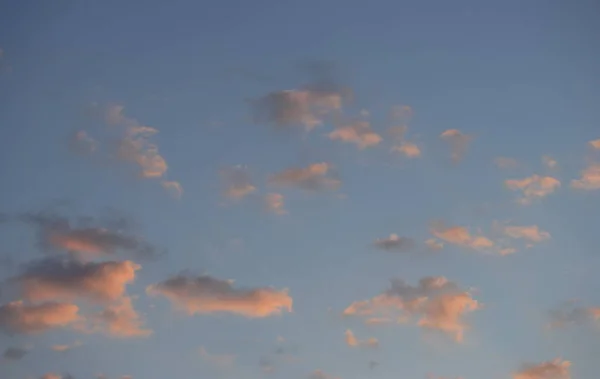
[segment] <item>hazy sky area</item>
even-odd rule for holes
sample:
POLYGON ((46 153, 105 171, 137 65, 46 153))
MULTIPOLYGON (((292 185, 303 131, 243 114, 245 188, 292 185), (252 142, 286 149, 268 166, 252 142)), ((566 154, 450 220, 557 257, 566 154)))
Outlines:
POLYGON ((598 379, 600 370, 600 2, 592 0, 566 1, 340 1, 139 1, 0 1, 0 379, 598 379))

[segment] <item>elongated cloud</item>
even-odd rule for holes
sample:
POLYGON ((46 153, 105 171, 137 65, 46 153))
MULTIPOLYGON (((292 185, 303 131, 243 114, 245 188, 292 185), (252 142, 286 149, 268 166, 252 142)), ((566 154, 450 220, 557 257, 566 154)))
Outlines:
POLYGON ((222 312, 233 313, 252 318, 261 318, 281 314, 283 310, 292 311, 292 299, 289 295, 287 289, 277 290, 267 287, 248 289, 237 289, 233 287, 233 282, 229 280, 222 280, 205 275, 199 276, 191 276, 177 275, 163 282, 147 287, 147 294, 157 296, 164 296, 175 306, 186 311, 189 315, 222 312))
POLYGON ((541 242, 550 238, 550 233, 542 230, 536 225, 530 225, 526 226, 505 226, 503 229, 504 233, 509 237, 515 239, 523 239, 530 242, 534 243, 541 242))
POLYGON ((309 379, 341 379, 337 377, 326 373, 321 370, 315 370, 309 377, 309 379))
POLYGON ((325 117, 341 109, 343 98, 343 94, 332 91, 322 91, 314 89, 304 89, 302 90, 287 90, 270 93, 253 103, 256 122, 263 122, 274 125, 278 127, 302 126, 307 130, 311 130, 324 122, 325 117))
POLYGON ((225 197, 235 200, 239 200, 256 191, 256 187, 252 184, 250 176, 246 169, 241 166, 237 166, 225 169, 220 172, 221 179, 223 188, 222 193, 225 197))
POLYGON ((354 302, 344 310, 344 315, 351 316, 357 316, 367 320, 376 318, 381 319, 395 319, 402 322, 409 322, 414 319, 417 326, 428 329, 437 330, 451 336, 458 342, 462 342, 464 333, 468 326, 464 320, 465 315, 481 308, 479 303, 468 291, 462 290, 454 283, 443 277, 423 277, 417 286, 412 286, 399 279, 392 280, 390 288, 383 293, 369 300, 354 302))
POLYGON ((19 286, 23 295, 27 300, 36 301, 83 298, 98 302, 105 302, 117 300, 124 295, 126 285, 134 281, 136 271, 141 267, 130 260, 120 262, 112 261, 96 263, 90 262, 82 262, 66 259, 49 258, 38 261, 28 265, 23 273, 13 279, 19 286))
POLYGON ((7 347, 2 355, 2 358, 6 360, 16 361, 21 359, 27 355, 28 351, 28 350, 22 348, 12 347, 7 347))
POLYGON ((76 341, 72 344, 58 344, 50 346, 52 351, 64 353, 68 351, 72 350, 82 345, 82 343, 78 341, 76 341))
POLYGON ((404 251, 412 249, 415 245, 414 240, 404 237, 400 237, 396 234, 392 233, 389 237, 375 240, 373 244, 376 248, 389 251, 404 251))
POLYGON ((391 149, 392 152, 394 152, 402 154, 406 157, 409 158, 416 158, 421 156, 421 151, 419 147, 415 144, 410 142, 403 142, 399 145, 393 146, 391 149))
POLYGON ((458 226, 447 226, 441 222, 433 222, 431 226, 431 233, 436 237, 449 243, 459 246, 470 248, 476 250, 487 250, 494 247, 494 242, 484 236, 477 236, 471 235, 469 231, 466 227, 458 226))
POLYGON ((382 140, 381 136, 373 131, 368 121, 356 121, 355 122, 345 125, 339 127, 329 134, 329 138, 332 140, 337 140, 349 143, 354 143, 359 149, 363 149, 378 145, 382 140))
POLYGON ((275 174, 270 177, 269 182, 274 185, 285 187, 297 187, 302 189, 314 191, 323 190, 336 190, 341 185, 341 181, 328 175, 332 167, 330 164, 322 162, 323 163, 318 163, 312 164, 304 168, 291 168, 275 174))
POLYGON ((548 361, 537 364, 527 364, 522 367, 521 370, 513 374, 513 379, 571 379, 570 372, 571 362, 557 358, 551 361, 548 361))
POLYGON ((552 193, 562 185, 558 179, 548 176, 533 175, 533 176, 520 179, 510 179, 505 181, 505 185, 509 190, 518 191, 522 193, 522 197, 518 199, 518 202, 524 205, 530 204, 534 201, 542 198, 552 193))
POLYGON ((518 166, 518 163, 516 159, 508 157, 499 157, 494 160, 495 165, 499 168, 502 169, 509 169, 514 168, 518 166))
POLYGON ((284 198, 282 194, 276 193, 267 193, 264 198, 264 206, 266 211, 274 214, 281 215, 287 214, 284 204, 284 198))
POLYGON ((450 129, 443 132, 440 137, 445 140, 450 144, 451 148, 451 157, 454 162, 459 162, 463 158, 466 153, 468 146, 472 139, 472 137, 463 133, 456 129, 450 129))
POLYGON ((361 340, 357 339, 352 331, 348 329, 345 333, 345 341, 348 346, 353 347, 362 347, 377 348, 379 345, 379 341, 375 338, 370 338, 366 340, 361 340))
POLYGON ((580 305, 575 302, 567 302, 554 309, 549 312, 549 321, 548 326, 551 328, 563 328, 571 326, 588 324, 592 322, 600 320, 600 307, 588 307, 580 305))
POLYGON ((571 187, 575 189, 582 190, 600 190, 600 163, 595 163, 590 165, 581 172, 581 178, 577 179, 571 181, 571 187))
POLYGON ((10 333, 20 333, 29 334, 42 333, 52 329, 66 327, 80 320, 79 309, 76 305, 66 303, 50 302, 38 304, 25 304, 21 301, 15 301, 0 306, 0 328, 10 333))

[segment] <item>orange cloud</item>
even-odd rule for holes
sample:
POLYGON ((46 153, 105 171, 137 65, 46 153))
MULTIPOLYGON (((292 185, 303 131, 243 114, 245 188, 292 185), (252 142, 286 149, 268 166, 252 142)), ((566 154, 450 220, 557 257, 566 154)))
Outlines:
POLYGON ((542 230, 536 225, 531 225, 527 226, 506 226, 502 229, 506 235, 514 239, 524 239, 530 242, 541 242, 550 238, 550 233, 542 230))
POLYGON ((164 189, 173 197, 177 199, 181 198, 183 194, 183 189, 180 183, 176 181, 164 181, 161 183, 164 189))
POLYGON ((87 263, 65 259, 45 259, 29 265, 23 273, 15 278, 16 283, 20 286, 24 297, 31 301, 39 301, 61 299, 72 299, 80 297, 95 301, 103 302, 117 300, 124 295, 126 285, 134 281, 136 271, 141 267, 131 261, 112 261, 96 263, 91 262, 87 263))
POLYGON ((124 296, 112 304, 108 305, 102 312, 96 315, 93 319, 95 323, 94 327, 94 331, 103 331, 112 336, 121 338, 144 337, 152 334, 152 330, 143 328, 143 322, 140 316, 133 307, 130 297, 124 296))
POLYGON ((389 251, 402 251, 413 248, 415 244, 413 240, 409 238, 404 237, 400 237, 396 234, 392 232, 389 237, 375 240, 373 244, 376 248, 389 251))
POLYGON ((596 140, 589 141, 590 146, 595 149, 599 149, 600 151, 600 139, 596 139, 596 140))
POLYGON ((409 321, 416 317, 416 325, 421 327, 440 331, 451 336, 458 342, 462 342, 464 331, 468 327, 463 319, 464 315, 481 308, 480 304, 474 299, 468 291, 461 290, 456 284, 443 277, 426 277, 421 279, 417 286, 410 286, 400 279, 393 280, 390 288, 382 294, 376 296, 370 300, 354 302, 343 311, 346 316, 355 315, 366 319, 381 318, 395 318, 401 321, 409 321))
POLYGON ((76 305, 72 304, 52 302, 31 305, 25 304, 21 301, 14 301, 0 306, 0 328, 13 333, 23 333, 28 334, 41 333, 52 329, 66 327, 80 320, 79 309, 76 305))
POLYGON ((370 338, 366 340, 362 341, 361 341, 357 339, 352 331, 348 329, 345 333, 345 341, 348 346, 353 347, 360 347, 364 346, 365 347, 376 348, 380 345, 379 344, 378 340, 375 338, 370 338))
POLYGON ((600 189, 600 163, 595 163, 590 165, 581 172, 581 179, 571 180, 571 187, 575 189, 584 190, 596 190, 600 189))
POLYGON ((323 163, 318 163, 312 164, 304 168, 293 168, 287 169, 279 173, 272 175, 268 181, 272 184, 287 187, 296 187, 307 190, 336 190, 341 184, 340 180, 327 176, 332 167, 330 164, 322 162, 323 163))
POLYGON ((538 364, 527 364, 523 366, 521 370, 513 374, 513 379, 571 379, 570 370, 571 362, 556 358, 556 359, 538 364))
POLYGON ((249 174, 245 168, 241 166, 236 166, 222 170, 220 174, 223 186, 223 194, 224 196, 234 200, 239 200, 256 191, 256 187, 251 182, 249 174))
POLYGON ((533 176, 520 179, 510 179, 505 181, 505 184, 508 189, 522 192, 523 196, 518 200, 521 204, 526 205, 532 203, 535 199, 540 199, 554 192, 561 184, 559 180, 549 176, 545 176, 533 175, 533 176))
POLYGON ((440 222, 433 222, 431 228, 431 232, 434 236, 447 242, 456 245, 466 247, 477 250, 484 250, 494 248, 494 242, 483 236, 472 236, 466 227, 458 226, 446 226, 440 222))
POLYGON ((321 370, 316 370, 310 375, 310 379, 341 379, 339 378, 329 374, 327 374, 321 370))
POLYGON ((468 146, 472 139, 472 137, 463 133, 456 129, 450 129, 443 132, 440 136, 444 140, 448 141, 451 147, 451 157, 454 162, 459 162, 464 156, 467 150, 468 146))
POLYGON ((228 312, 252 318, 260 318, 280 314, 283 310, 292 311, 292 299, 288 294, 287 289, 277 290, 267 287, 252 289, 233 289, 233 282, 229 280, 221 280, 206 275, 194 277, 190 276, 178 275, 158 284, 147 286, 147 294, 157 296, 164 296, 174 305, 190 314, 203 314, 219 312, 228 312))
POLYGON ((43 375, 41 379, 67 379, 62 377, 64 376, 58 374, 52 373, 47 373, 43 375))
POLYGON ((499 157, 494 160, 495 165, 499 168, 503 169, 507 169, 514 168, 518 166, 518 163, 516 159, 507 157, 499 157))
POLYGON ((287 212, 284 207, 284 198, 282 194, 276 193, 267 193, 264 198, 264 204, 266 211, 272 213, 280 215, 287 214, 287 212))
POLYGON ((421 155, 421 151, 420 149, 416 144, 408 142, 404 142, 399 145, 393 146, 391 150, 392 152, 396 152, 400 153, 404 155, 408 158, 416 158, 420 156, 421 155))
POLYGON ((329 134, 329 138, 333 140, 339 140, 343 142, 353 143, 356 144, 359 149, 363 149, 378 145, 382 140, 381 136, 372 130, 369 122, 365 121, 355 121, 353 123, 339 127, 329 134))

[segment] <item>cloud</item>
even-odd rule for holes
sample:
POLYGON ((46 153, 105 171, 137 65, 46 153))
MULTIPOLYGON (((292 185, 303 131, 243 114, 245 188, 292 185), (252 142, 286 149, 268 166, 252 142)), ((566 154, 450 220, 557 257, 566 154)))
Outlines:
POLYGON ((12 280, 18 284, 25 299, 32 301, 42 301, 46 300, 84 298, 98 302, 113 301, 119 299, 124 295, 126 285, 134 281, 136 271, 141 267, 131 261, 83 262, 67 259, 48 258, 28 264, 23 273, 12 280))
POLYGON ((396 234, 392 233, 389 237, 375 240, 373 244, 376 248, 388 251, 403 251, 412 249, 415 245, 414 240, 404 237, 400 237, 396 234))
POLYGON ((596 139, 596 140, 589 141, 589 145, 593 148, 595 149, 599 149, 600 151, 600 139, 596 139))
POLYGON ((16 361, 22 359, 28 352, 28 350, 22 348, 12 347, 7 347, 2 355, 3 359, 8 360, 16 361))
POLYGON ((64 376, 58 374, 52 373, 46 373, 40 378, 43 379, 67 379, 62 377, 64 376))
POLYGON ((81 155, 89 155, 96 152, 98 145, 97 141, 93 138, 88 135, 86 131, 81 130, 77 131, 70 136, 68 144, 70 150, 74 153, 81 155))
POLYGON ((575 189, 584 190, 596 190, 600 189, 600 163, 591 164, 581 172, 581 179, 571 180, 571 187, 575 189))
POLYGON ((313 89, 304 89, 302 90, 288 90, 272 92, 252 103, 254 110, 254 117, 256 122, 264 122, 279 127, 302 126, 308 131, 323 123, 325 117, 341 109, 343 100, 343 94, 335 91, 324 91, 313 89))
POLYGON ((458 226, 447 226, 441 222, 434 222, 431 226, 431 233, 436 237, 452 244, 477 250, 486 250, 494 247, 494 242, 484 236, 477 236, 471 235, 469 231, 466 227, 458 226))
POLYGON ((66 327, 80 320, 79 309, 76 305, 64 303, 52 302, 31 305, 25 304, 21 301, 14 301, 0 306, 0 328, 10 333, 20 333, 29 334, 42 333, 52 329, 66 327))
POLYGON ((362 341, 357 339, 352 331, 348 329, 345 333, 345 341, 348 346, 353 347, 362 347, 377 348, 379 345, 379 341, 375 338, 371 338, 362 341))
POLYGON ((518 163, 516 159, 507 157, 499 157, 494 160, 495 165, 499 168, 504 169, 509 169, 514 168, 518 166, 518 163))
POLYGON ((382 141, 382 137, 371 129, 370 123, 366 121, 355 121, 355 122, 339 127, 329 134, 329 138, 332 140, 337 140, 349 143, 354 143, 359 149, 363 149, 377 145, 382 141))
POLYGON ((220 172, 221 179, 223 187, 223 195, 228 198, 236 200, 239 200, 256 191, 256 187, 252 185, 250 177, 246 169, 241 166, 237 166, 225 169, 220 172))
POLYGON ((92 318, 94 323, 93 330, 97 332, 102 331, 113 337, 126 338, 141 337, 145 337, 153 334, 152 330, 143 328, 143 322, 140 316, 133 307, 132 302, 130 297, 124 296, 112 304, 108 305, 104 310, 92 318))
POLYGON ((463 133, 456 129, 450 129, 443 132, 440 137, 445 140, 450 144, 451 148, 451 157, 454 162, 459 162, 464 156, 467 150, 468 146, 472 139, 472 137, 463 133))
POLYGON ((288 214, 284 207, 284 198, 282 194, 276 193, 267 193, 264 198, 264 205, 267 212, 273 213, 279 215, 288 214))
POLYGON ((383 293, 369 300, 354 302, 343 311, 344 315, 361 317, 367 320, 375 318, 391 318, 408 322, 416 317, 416 325, 426 329, 438 330, 453 337, 455 341, 459 342, 463 341, 463 335, 468 326, 463 319, 466 314, 482 308, 480 303, 474 299, 468 291, 462 290, 454 283, 443 277, 423 277, 417 286, 412 286, 399 279, 392 280, 390 288, 383 293))
POLYGON ((545 155, 542 157, 542 161, 545 166, 551 169, 553 169, 557 167, 558 166, 558 162, 553 158, 551 156, 545 155))
POLYGON ((523 366, 521 370, 513 374, 513 379, 571 379, 570 370, 571 362, 557 358, 551 361, 548 361, 537 364, 527 364, 523 366))
POLYGON ((58 352, 66 352, 74 349, 78 347, 82 346, 82 342, 76 341, 71 345, 65 344, 59 344, 50 346, 52 350, 58 352))
POLYGON ((527 226, 507 226, 503 227, 504 234, 511 238, 516 239, 522 239, 526 240, 530 242, 541 242, 550 238, 550 233, 542 230, 536 225, 531 225, 527 226))
POLYGON ((552 193, 562 185, 558 179, 548 176, 533 175, 533 176, 520 179, 510 179, 505 181, 505 185, 508 189, 522 192, 522 197, 518 199, 518 202, 524 205, 530 204, 535 200, 540 199, 552 193))
POLYGON ((438 251, 442 249, 443 249, 444 245, 443 243, 436 240, 436 239, 430 238, 432 239, 427 239, 425 242, 426 247, 431 251, 438 251))
POLYGON ((237 314, 251 318, 261 318, 281 314, 282 310, 292 311, 292 299, 288 294, 287 289, 277 290, 267 287, 248 289, 237 289, 233 287, 233 281, 214 278, 206 275, 198 276, 186 276, 182 274, 175 276, 157 284, 147 287, 147 294, 157 296, 164 296, 175 306, 186 311, 189 315, 198 314, 204 314, 220 312, 227 312, 237 314))
POLYGON ((269 182, 274 185, 285 187, 297 187, 302 189, 314 191, 321 190, 335 190, 339 188, 341 184, 341 180, 327 176, 332 167, 330 164, 322 162, 323 163, 315 163, 303 168, 291 168, 275 174, 269 178, 269 182))
POLYGON ((411 118, 413 115, 413 110, 410 106, 406 105, 396 105, 392 107, 390 115, 393 120, 399 120, 404 121, 411 118))
POLYGON ((203 360, 219 367, 224 368, 228 368, 234 365, 236 355, 230 355, 222 354, 218 355, 216 354, 212 354, 207 351, 205 347, 199 347, 199 354, 203 360))
POLYGON ((182 196, 184 191, 180 183, 176 181, 164 181, 161 183, 164 189, 173 197, 179 200, 182 196))
POLYGON ((404 142, 399 145, 394 146, 391 148, 391 152, 395 152, 400 153, 404 155, 408 158, 415 158, 420 157, 421 153, 420 149, 416 144, 408 142, 404 142))
POLYGON ((309 379, 339 379, 339 378, 332 375, 326 373, 321 370, 315 370, 309 377, 309 379))
POLYGON ((548 326, 551 328, 564 328, 570 326, 586 324, 595 321, 600 320, 600 307, 586 307, 579 305, 575 302, 566 302, 549 312, 549 322, 548 326))

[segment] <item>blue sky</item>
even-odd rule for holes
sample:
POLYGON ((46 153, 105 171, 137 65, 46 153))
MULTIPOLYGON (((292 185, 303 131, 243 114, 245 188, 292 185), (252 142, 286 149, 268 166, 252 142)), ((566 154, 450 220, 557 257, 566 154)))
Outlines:
POLYGON ((14 379, 70 374, 75 378, 191 378, 195 377, 300 378, 474 378, 555 379, 597 377, 600 368, 593 352, 600 351, 599 319, 593 312, 600 309, 597 226, 600 221, 600 87, 599 6, 593 1, 564 2, 398 1, 245 2, 135 1, 74 2, 9 1, 0 8, 0 203, 3 268, 0 324, 1 378, 14 379), (66 322, 33 334, 19 317, 9 320, 7 304, 21 300, 26 307, 53 300, 78 305, 82 322, 66 322), (49 274, 49 264, 63 260, 80 267, 130 261, 140 265, 133 279, 109 294, 115 276, 101 276, 102 290, 86 288, 85 275, 49 274), (123 337, 92 317, 95 309, 107 309, 128 299, 148 335, 123 337), (370 325, 365 314, 343 312, 356 302, 369 300, 369 309, 383 310, 376 297, 382 294, 389 303, 384 310, 408 316, 409 321, 370 325), (437 306, 467 298, 477 304, 471 312, 463 308, 455 318, 436 313, 437 306), (450 283, 444 289, 417 286, 425 277, 445 277, 450 283), (184 298, 169 278, 189 278, 193 294, 184 298), (50 277, 36 294, 26 283, 41 272, 50 277), (412 289, 386 292, 393 278, 403 279, 412 289), (142 245, 164 253, 150 259, 136 253, 142 245), (96 240, 111 233, 137 246, 96 240), (411 145, 419 149, 412 157, 391 148, 411 145), (360 340, 356 347, 344 339, 348 329, 360 340), (24 351, 22 358, 6 357, 10 347, 24 351), (312 128, 301 121, 310 116, 321 122, 312 128), (392 127, 406 128, 403 137, 389 132, 392 127), (71 345, 68 352, 53 351, 55 345, 71 345), (556 375, 539 373, 545 362, 556 375), (462 342, 451 328, 465 329, 462 342), (107 299, 90 299, 105 289, 107 299), (402 118, 392 114, 405 105, 402 118), (53 220, 30 217, 51 214, 53 220), (256 117, 262 105, 268 113, 256 117), (293 301, 292 313, 283 303, 293 301))

